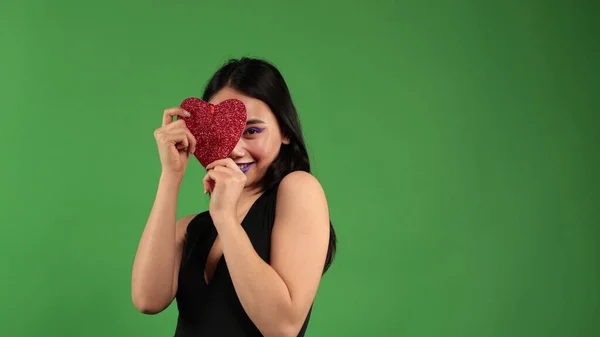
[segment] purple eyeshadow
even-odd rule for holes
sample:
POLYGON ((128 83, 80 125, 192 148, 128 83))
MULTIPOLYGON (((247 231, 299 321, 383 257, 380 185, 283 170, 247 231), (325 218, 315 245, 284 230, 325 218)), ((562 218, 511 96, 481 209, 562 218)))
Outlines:
POLYGON ((250 132, 259 133, 263 131, 264 129, 265 128, 251 127, 244 131, 244 134, 248 133, 250 130, 250 132))

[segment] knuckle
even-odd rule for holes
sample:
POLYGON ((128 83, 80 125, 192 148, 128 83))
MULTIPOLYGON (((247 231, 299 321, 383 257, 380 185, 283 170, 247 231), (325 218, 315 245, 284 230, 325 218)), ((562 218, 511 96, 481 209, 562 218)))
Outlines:
POLYGON ((167 136, 163 133, 162 132, 157 135, 157 139, 159 142, 163 142, 163 143, 167 141, 167 136))
POLYGON ((182 129, 186 131, 190 131, 189 130, 186 125, 184 120, 182 119, 178 119, 173 123, 175 124, 177 128, 182 129))

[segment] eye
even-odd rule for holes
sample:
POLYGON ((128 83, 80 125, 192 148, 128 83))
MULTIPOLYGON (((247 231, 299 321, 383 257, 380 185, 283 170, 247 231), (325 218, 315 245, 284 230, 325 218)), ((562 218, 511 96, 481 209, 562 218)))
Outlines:
POLYGON ((263 131, 265 129, 253 127, 252 128, 248 128, 244 133, 245 134, 252 135, 257 134, 263 131))

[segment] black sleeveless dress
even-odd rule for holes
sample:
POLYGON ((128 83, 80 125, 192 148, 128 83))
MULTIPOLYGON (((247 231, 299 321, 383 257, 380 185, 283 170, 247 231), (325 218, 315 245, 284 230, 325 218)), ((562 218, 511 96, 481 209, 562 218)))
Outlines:
MULTIPOLYGON (((207 284, 204 277, 205 264, 209 253, 217 236, 217 231, 207 210, 194 218, 188 226, 184 246, 178 281, 178 287, 176 298, 179 314, 175 333, 175 337, 195 337, 208 336, 212 337, 227 336, 241 337, 246 336, 262 336, 244 310, 238 298, 230 276, 225 258, 222 256, 216 266, 211 281, 207 284)), ((269 264, 270 258, 271 234, 274 223, 277 186, 266 191, 254 202, 243 221, 242 226, 245 230, 259 256, 269 264)), ((304 336, 310 317, 310 310, 298 335, 304 336)))

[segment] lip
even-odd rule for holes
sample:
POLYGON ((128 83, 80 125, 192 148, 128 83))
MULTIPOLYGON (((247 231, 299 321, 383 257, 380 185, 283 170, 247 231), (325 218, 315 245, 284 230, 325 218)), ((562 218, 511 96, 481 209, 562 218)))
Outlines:
POLYGON ((240 168, 243 173, 246 173, 254 164, 254 162, 249 162, 251 163, 237 163, 238 166, 243 165, 248 165, 243 168, 240 168))

